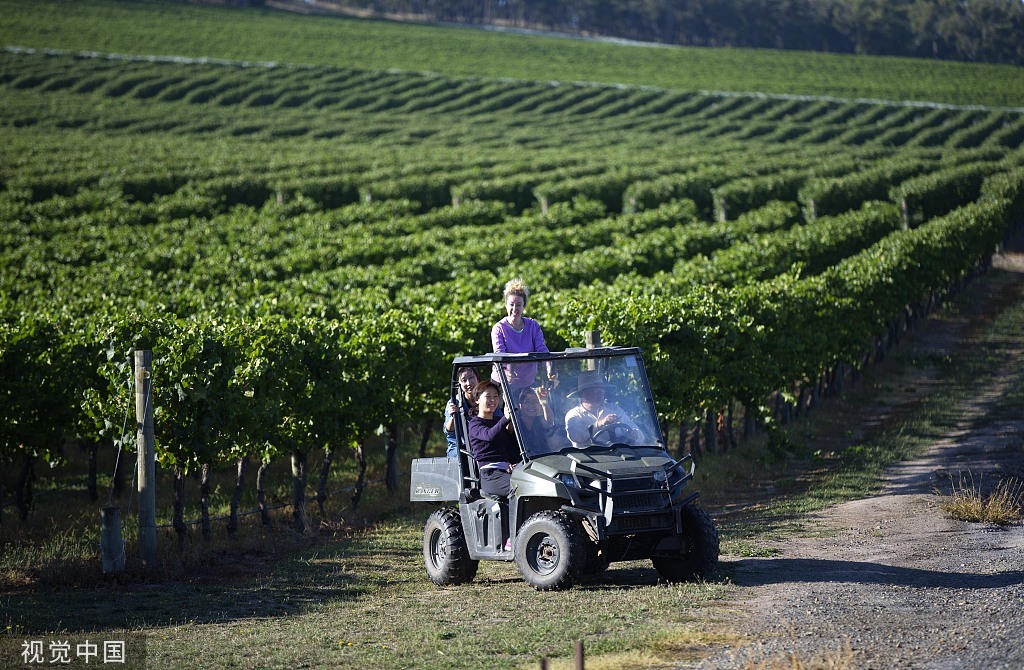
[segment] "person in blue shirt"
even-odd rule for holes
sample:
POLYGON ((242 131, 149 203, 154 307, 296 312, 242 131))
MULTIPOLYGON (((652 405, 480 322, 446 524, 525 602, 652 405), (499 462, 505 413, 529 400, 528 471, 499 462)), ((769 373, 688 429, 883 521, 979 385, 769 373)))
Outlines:
MULTIPOLYGON (((456 376, 463 399, 462 408, 467 420, 477 412, 473 394, 473 390, 480 381, 475 369, 467 367, 460 370, 456 376)), ((446 456, 450 458, 457 458, 459 451, 455 429, 455 419, 459 408, 454 401, 450 400, 445 407, 443 429, 447 442, 446 456)))

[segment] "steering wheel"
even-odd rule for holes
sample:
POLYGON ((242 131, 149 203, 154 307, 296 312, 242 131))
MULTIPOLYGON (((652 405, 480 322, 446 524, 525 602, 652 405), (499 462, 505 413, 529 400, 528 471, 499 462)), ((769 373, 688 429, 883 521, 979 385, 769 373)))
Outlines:
POLYGON ((632 435, 632 429, 629 425, 622 422, 614 422, 598 429, 592 433, 591 439, 594 444, 600 444, 598 440, 599 436, 606 436, 606 444, 623 443, 632 435))

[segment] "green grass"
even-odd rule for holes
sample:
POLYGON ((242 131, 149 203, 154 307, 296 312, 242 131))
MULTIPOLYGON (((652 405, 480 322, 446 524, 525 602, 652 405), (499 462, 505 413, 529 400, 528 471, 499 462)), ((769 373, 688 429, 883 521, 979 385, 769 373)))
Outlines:
POLYGON ((988 359, 996 373, 1006 373, 1009 377, 1006 381, 1005 389, 994 402, 992 408, 993 416, 1014 419, 1021 418, 1024 405, 1024 378, 1019 373, 1019 365, 1015 363, 1014 353, 1020 345, 1020 326, 1024 321, 1024 304, 1016 304, 1010 306, 998 316, 996 327, 986 333, 980 348, 986 352, 988 359))
MULTIPOLYGON (((5 543, 0 565, 0 634, 38 636, 57 630, 69 635, 138 633, 146 637, 148 668, 174 668, 201 659, 199 667, 263 667, 476 668, 485 657, 488 667, 513 668, 533 664, 539 656, 570 657, 574 640, 585 639, 589 654, 642 652, 644 663, 665 654, 676 655, 708 641, 701 622, 703 606, 723 595, 726 586, 716 583, 669 586, 660 583, 649 562, 622 564, 572 591, 558 594, 539 594, 522 582, 512 563, 484 563, 474 584, 439 590, 423 574, 421 549, 422 525, 431 509, 403 503, 407 484, 391 496, 378 484, 368 489, 362 506, 353 511, 345 498, 330 501, 327 518, 321 519, 310 506, 312 518, 323 522, 317 536, 298 537, 287 529, 287 514, 275 511, 275 530, 268 532, 247 516, 236 538, 225 537, 223 522, 215 521, 213 539, 203 540, 194 526, 184 550, 179 552, 173 531, 164 528, 157 533, 161 566, 147 572, 139 566, 134 516, 126 514, 124 527, 129 569, 121 575, 102 577, 96 552, 98 516, 80 504, 85 489, 81 483, 58 489, 57 481, 83 465, 75 458, 53 478, 43 475, 37 507, 27 527, 7 516, 0 531, 5 543), (70 518, 60 515, 71 503, 79 511, 70 518)), ((169 478, 163 473, 158 524, 169 519, 169 478)), ((228 474, 219 471, 214 511, 223 511, 228 474)), ((271 473, 271 489, 285 495, 287 474, 280 467, 271 473)), ((197 516, 195 481, 187 481, 188 520, 197 516)), ((351 480, 352 462, 342 461, 332 482, 351 480)), ((379 474, 380 460, 375 458, 371 468, 379 474)))
POLYGON ((928 101, 971 105, 1024 106, 1024 68, 938 61, 738 49, 655 48, 498 33, 476 30, 337 18, 299 16, 258 10, 235 10, 160 2, 59 2, 48 0, 26 3, 4 0, 0 5, 4 20, 0 26, 0 44, 65 50, 164 55, 361 68, 432 71, 451 76, 507 77, 530 80, 590 81, 686 90, 753 91, 765 93, 928 101))
POLYGON ((725 587, 719 584, 659 585, 651 567, 630 564, 611 570, 603 578, 565 593, 542 594, 523 584, 511 564, 485 563, 475 583, 457 588, 437 589, 423 575, 419 549, 424 513, 418 513, 272 561, 255 575, 246 573, 233 581, 224 567, 219 580, 183 577, 158 586, 112 584, 57 593, 49 590, 2 596, 5 625, 24 635, 54 630, 72 633, 146 629, 150 668, 171 668, 198 661, 201 667, 319 667, 328 666, 450 668, 492 667, 511 668, 534 662, 541 655, 568 656, 574 639, 585 639, 589 651, 596 654, 647 647, 676 650, 701 639, 696 625, 705 604, 722 596, 725 587), (60 609, 49 606, 56 597, 62 603, 60 609))

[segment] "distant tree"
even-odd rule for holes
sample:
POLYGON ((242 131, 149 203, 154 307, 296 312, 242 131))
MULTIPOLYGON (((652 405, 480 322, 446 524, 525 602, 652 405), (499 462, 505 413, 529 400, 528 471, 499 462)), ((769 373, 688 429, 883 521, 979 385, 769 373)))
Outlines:
MULTIPOLYGON (((435 21, 503 25, 590 35, 601 35, 682 45, 748 47, 823 51, 828 52, 907 56, 1024 64, 1024 2, 1020 0, 334 0, 338 4, 379 13, 417 17, 435 21)), ((257 0, 221 0, 253 5, 263 4, 257 0)))
POLYGON ((958 50, 965 59, 989 62, 1012 62, 1015 58, 1019 62, 1024 36, 1024 3, 1004 0, 973 0, 960 6, 963 18, 957 41, 958 50))
POLYGON ((835 27, 850 39, 857 54, 901 55, 907 43, 913 41, 909 33, 907 16, 908 2, 904 0, 842 0, 835 5, 833 16, 835 27))
POLYGON ((908 19, 910 30, 914 37, 915 55, 937 58, 949 57, 955 47, 950 43, 941 27, 945 18, 951 15, 955 15, 956 9, 954 0, 915 0, 908 9, 908 19))

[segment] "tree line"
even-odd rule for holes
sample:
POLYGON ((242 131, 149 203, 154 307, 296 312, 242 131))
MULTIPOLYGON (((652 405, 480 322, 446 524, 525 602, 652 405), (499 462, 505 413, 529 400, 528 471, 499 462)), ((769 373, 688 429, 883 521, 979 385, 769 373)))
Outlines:
POLYGON ((605 36, 669 44, 696 46, 762 48, 929 58, 1024 65, 1024 3, 1020 0, 645 0, 641 3, 634 0, 320 0, 319 4, 381 17, 547 30, 586 36, 605 36))

